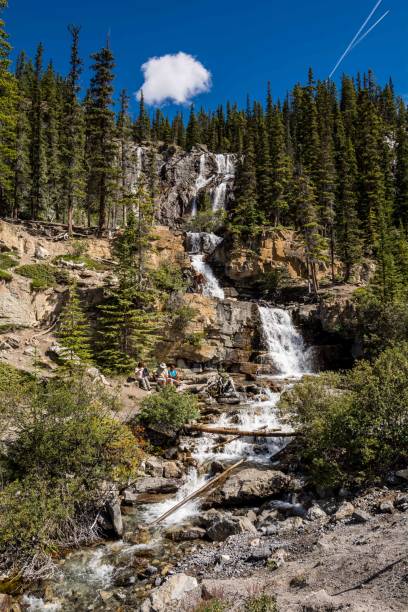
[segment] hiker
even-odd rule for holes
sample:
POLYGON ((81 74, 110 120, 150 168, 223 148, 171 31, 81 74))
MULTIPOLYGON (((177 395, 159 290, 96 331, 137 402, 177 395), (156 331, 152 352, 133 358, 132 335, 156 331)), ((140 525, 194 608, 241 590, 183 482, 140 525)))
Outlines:
POLYGON ((149 371, 143 362, 139 362, 139 363, 135 371, 139 385, 140 388, 146 391, 151 391, 151 388, 149 378, 149 371))
POLYGON ((197 291, 201 292, 206 284, 206 280, 203 274, 201 273, 196 273, 195 278, 195 282, 197 291))
POLYGON ((166 365, 163 361, 157 369, 155 377, 158 384, 161 387, 166 385, 169 384, 169 377, 168 370, 166 365))
POLYGON ((169 368, 168 373, 170 384, 174 384, 175 386, 179 386, 181 383, 178 377, 178 373, 175 364, 170 364, 169 368))

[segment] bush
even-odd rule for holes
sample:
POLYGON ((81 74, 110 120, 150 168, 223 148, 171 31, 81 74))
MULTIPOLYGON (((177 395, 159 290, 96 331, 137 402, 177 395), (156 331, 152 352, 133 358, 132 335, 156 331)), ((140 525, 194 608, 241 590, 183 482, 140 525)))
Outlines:
POLYGON ((42 263, 40 264, 28 264, 18 267, 15 271, 20 275, 31 279, 31 286, 32 290, 42 290, 56 285, 57 284, 67 284, 69 281, 69 276, 68 272, 59 269, 47 263, 42 263))
POLYGON ((227 612, 228 608, 226 603, 219 599, 214 599, 207 602, 200 604, 195 610, 195 612, 227 612))
POLYGON ((11 370, 0 368, 0 415, 5 431, 13 431, 13 436, 5 436, 1 450, 2 480, 6 485, 0 492, 0 573, 22 572, 28 579, 50 573, 50 555, 54 556, 62 548, 90 541, 97 536, 95 518, 103 507, 114 483, 121 486, 136 473, 141 454, 137 441, 128 427, 112 418, 111 414, 117 403, 101 388, 82 376, 64 380, 57 379, 44 383, 11 370))
POLYGON ((185 337, 185 341, 192 346, 197 348, 201 347, 205 339, 205 335, 204 332, 193 332, 185 337))
POLYGON ((314 483, 329 486, 363 482, 381 476, 399 464, 408 461, 408 343, 402 343, 383 352, 373 364, 361 362, 350 372, 342 374, 327 373, 319 377, 307 378, 283 395, 280 402, 280 408, 291 417, 295 426, 303 435, 300 441, 301 460, 314 483))
POLYGON ((199 414, 198 402, 197 398, 189 393, 178 393, 174 386, 168 385, 157 393, 146 398, 142 401, 141 410, 138 416, 141 423, 146 426, 161 425, 173 427, 178 429, 182 427, 191 420, 198 418, 199 414))
POLYGON ((211 210, 203 210, 198 212, 196 216, 190 219, 186 225, 186 230, 194 232, 203 232, 216 233, 225 226, 226 218, 226 213, 223 209, 215 212, 211 210))
POLYGON ((161 291, 166 293, 177 292, 184 292, 188 286, 183 276, 182 271, 176 263, 161 263, 156 270, 152 270, 150 273, 151 278, 155 287, 161 291))
POLYGON ((10 282, 12 279, 12 274, 2 269, 0 269, 0 280, 2 280, 6 282, 10 282))
POLYGON ((245 612, 278 612, 277 604, 275 597, 270 596, 266 594, 262 594, 262 595, 254 597, 249 598, 245 603, 244 608, 245 612))
POLYGON ((5 270, 16 267, 18 264, 18 260, 16 255, 15 254, 7 253, 0 253, 0 269, 5 270))

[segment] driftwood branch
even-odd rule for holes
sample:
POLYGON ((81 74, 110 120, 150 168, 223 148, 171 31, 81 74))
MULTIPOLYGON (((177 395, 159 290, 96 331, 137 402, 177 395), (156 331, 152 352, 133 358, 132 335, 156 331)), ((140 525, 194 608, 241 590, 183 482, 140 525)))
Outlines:
POLYGON ((185 427, 186 431, 207 433, 228 435, 232 435, 238 437, 293 437, 301 435, 299 432, 286 432, 274 429, 262 431, 256 430, 242 430, 230 428, 214 427, 210 427, 203 425, 192 425, 185 427))
POLYGON ((205 492, 210 489, 221 480, 227 476, 231 472, 246 461, 246 459, 241 459, 241 460, 228 468, 222 472, 206 483, 201 487, 192 493, 176 504, 171 508, 147 526, 150 527, 157 525, 184 505, 188 502, 198 497, 205 492))
MULTIPOLYGON (((240 435, 235 435, 235 436, 231 438, 228 440, 221 442, 217 444, 213 447, 213 451, 219 448, 231 443, 235 441, 241 437, 240 435)), ((262 431, 267 429, 267 425, 262 427, 255 431, 258 432, 262 432, 262 431)), ((258 434, 254 432, 254 436, 255 438, 258 434)), ((261 438, 261 433, 260 436, 261 438)))

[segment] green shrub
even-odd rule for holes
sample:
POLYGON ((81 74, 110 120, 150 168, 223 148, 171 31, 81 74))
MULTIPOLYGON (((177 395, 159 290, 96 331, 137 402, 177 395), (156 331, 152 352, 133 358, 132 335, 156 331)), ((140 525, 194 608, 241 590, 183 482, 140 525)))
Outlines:
POLYGON ((10 282, 12 279, 12 274, 2 269, 0 269, 0 280, 5 280, 3 281, 10 282))
POLYGON ((193 321, 197 313, 196 309, 186 304, 184 304, 176 310, 172 312, 172 316, 173 324, 174 329, 181 331, 185 329, 189 323, 193 321))
POLYGON ((46 263, 38 263, 36 264, 28 264, 20 266, 15 270, 18 274, 27 278, 31 279, 31 286, 32 290, 40 290, 49 288, 58 284, 67 284, 69 281, 69 274, 67 271, 61 270, 56 267, 46 263))
POLYGON ((199 414, 198 399, 189 393, 178 393, 174 386, 167 385, 157 393, 144 399, 141 405, 141 410, 138 416, 141 423, 146 426, 153 425, 163 425, 178 428, 182 427, 191 420, 198 418, 199 414))
POLYGON ((192 346, 198 348, 202 345, 205 339, 205 334, 202 332, 193 332, 185 337, 185 341, 192 346))
POLYGON ((186 230, 194 232, 204 232, 215 233, 224 227, 226 220, 226 212, 223 210, 213 212, 212 210, 200 210, 196 216, 190 219, 186 225, 186 230))
POLYGON ((157 269, 151 271, 150 275, 156 288, 166 293, 177 292, 183 292, 186 290, 187 284, 183 276, 182 271, 176 263, 161 263, 157 269))
POLYGON ((275 597, 265 594, 258 596, 252 597, 246 600, 244 608, 245 612, 278 612, 277 604, 275 597))
POLYGON ((402 343, 383 352, 373 363, 361 362, 352 371, 341 374, 326 373, 319 377, 307 378, 283 395, 280 402, 280 408, 291 417, 293 424, 303 435, 299 442, 302 462, 314 483, 329 486, 340 485, 355 482, 359 483, 382 475, 400 463, 408 461, 408 343, 402 343))
POLYGON ((85 254, 75 255, 68 254, 64 254, 59 256, 55 258, 55 264, 62 260, 71 262, 79 264, 84 264, 84 267, 90 270, 99 271, 104 271, 108 269, 108 266, 103 263, 96 260, 85 254))
POLYGON ((16 267, 17 266, 19 262, 18 261, 17 255, 9 253, 0 253, 0 269, 5 270, 16 267))
POLYGON ((214 599, 207 602, 200 604, 195 610, 195 612, 227 612, 228 608, 226 603, 219 599, 214 599))
POLYGON ((125 425, 112 418, 111 414, 117 403, 102 387, 92 384, 83 376, 71 376, 69 380, 55 379, 45 383, 2 366, 0 370, 0 415, 4 431, 10 430, 14 435, 4 437, 1 452, 1 482, 5 483, 0 493, 0 573, 11 574, 21 571, 27 578, 35 578, 50 572, 50 555, 55 556, 62 548, 88 541, 96 537, 95 518, 102 508, 110 491, 107 482, 123 486, 129 478, 135 476, 140 459, 140 449, 132 431, 125 425))

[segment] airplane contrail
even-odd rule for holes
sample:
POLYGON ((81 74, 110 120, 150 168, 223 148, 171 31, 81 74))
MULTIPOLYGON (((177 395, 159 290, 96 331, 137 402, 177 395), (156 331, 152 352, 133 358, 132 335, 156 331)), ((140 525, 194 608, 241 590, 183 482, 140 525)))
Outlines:
POLYGON ((342 62, 346 56, 351 50, 353 46, 356 42, 361 33, 376 11, 379 6, 382 2, 382 0, 378 0, 376 4, 356 34, 353 38, 344 52, 337 62, 335 66, 329 76, 329 80, 331 78, 342 62))
POLYGON ((390 13, 390 10, 389 10, 379 18, 362 36, 355 42, 350 51, 363 41, 370 32, 390 13))

